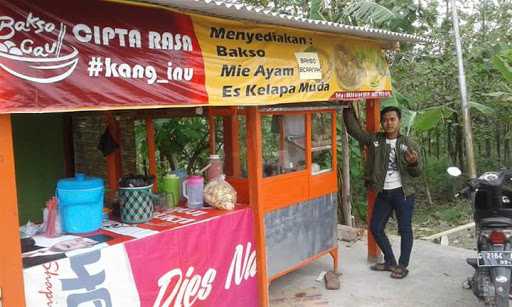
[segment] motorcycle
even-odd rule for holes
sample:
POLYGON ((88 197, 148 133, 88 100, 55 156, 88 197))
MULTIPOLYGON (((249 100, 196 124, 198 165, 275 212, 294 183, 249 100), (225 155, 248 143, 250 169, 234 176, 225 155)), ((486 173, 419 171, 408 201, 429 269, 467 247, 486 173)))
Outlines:
MULTIPOLYGON (((461 192, 457 193, 456 197, 464 197, 471 200, 473 209, 473 216, 475 223, 475 233, 477 240, 477 247, 478 257, 465 259, 467 263, 475 269, 474 275, 468 279, 467 285, 479 299, 489 306, 504 307, 509 305, 509 299, 511 283, 512 259, 512 170, 504 170, 496 172, 486 172, 477 178, 469 180, 466 186, 461 192)), ((455 167, 451 167, 446 171, 453 176, 461 176, 461 171, 455 167)))

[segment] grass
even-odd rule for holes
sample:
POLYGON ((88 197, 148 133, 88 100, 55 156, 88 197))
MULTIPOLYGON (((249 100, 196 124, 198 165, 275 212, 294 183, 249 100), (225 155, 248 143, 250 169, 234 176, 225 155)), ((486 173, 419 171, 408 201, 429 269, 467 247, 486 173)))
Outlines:
MULTIPOLYGON (((435 234, 452 228, 457 226, 466 224, 472 221, 472 211, 471 206, 468 202, 460 201, 453 202, 429 206, 421 202, 416 204, 415 211, 413 217, 413 230, 415 238, 419 238, 435 234)), ((397 222, 392 217, 388 224, 387 231, 391 234, 397 234, 397 222)))
POLYGON ((421 237, 430 235, 447 230, 454 227, 472 222, 472 211, 471 204, 466 201, 454 201, 456 202, 445 203, 440 205, 436 205, 428 207, 421 204, 417 204, 416 211, 413 218, 413 227, 415 231, 415 237, 421 237))

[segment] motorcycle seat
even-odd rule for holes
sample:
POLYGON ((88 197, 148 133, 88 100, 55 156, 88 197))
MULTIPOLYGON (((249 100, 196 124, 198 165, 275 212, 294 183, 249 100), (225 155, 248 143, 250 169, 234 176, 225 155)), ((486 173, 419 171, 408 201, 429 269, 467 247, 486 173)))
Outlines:
POLYGON ((508 228, 512 227, 512 219, 507 217, 486 217, 488 218, 483 218, 477 223, 481 226, 479 227, 499 228, 508 228))

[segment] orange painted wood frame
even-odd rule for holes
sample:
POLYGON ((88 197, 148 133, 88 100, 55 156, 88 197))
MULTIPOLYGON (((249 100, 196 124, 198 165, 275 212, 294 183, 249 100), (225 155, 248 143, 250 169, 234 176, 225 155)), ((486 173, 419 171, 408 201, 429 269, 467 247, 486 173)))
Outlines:
POLYGON ((236 191, 237 193, 237 201, 238 203, 247 204, 250 202, 249 195, 249 181, 247 178, 227 177, 226 176, 226 181, 231 184, 236 191))
MULTIPOLYGON (((249 188, 249 202, 255 214, 255 224, 258 276, 258 285, 260 306, 269 306, 269 284, 270 280, 267 275, 265 223, 265 213, 300 202, 311 199, 310 193, 311 167, 312 154, 311 147, 311 111, 306 111, 274 113, 270 112, 259 112, 257 107, 249 107, 247 113, 247 133, 249 188), (306 149, 306 169, 302 171, 263 178, 262 139, 262 116, 266 114, 304 114, 306 122, 306 149), (302 182, 303 188, 289 190, 290 184, 297 188, 297 182, 302 182), (299 190, 298 194, 290 192, 299 190)), ((336 120, 335 111, 330 110, 332 118, 332 142, 333 171, 318 175, 318 183, 327 180, 335 182, 323 195, 337 191, 336 168, 336 145, 336 120)), ((330 249, 304 260, 285 271, 272 276, 272 280, 307 264, 326 254, 330 254, 333 258, 334 270, 338 270, 338 248, 335 246, 330 249)))
POLYGON ((260 206, 262 206, 265 212, 270 212, 296 204, 305 201, 309 199, 309 180, 310 178, 308 170, 305 170, 264 178, 261 194, 261 201, 260 206))
POLYGON ((0 117, 0 194, 2 197, 2 201, 0 205, 0 232, 2 235, 2 247, 0 250, 0 287, 2 290, 2 300, 3 306, 10 307, 20 306, 25 306, 24 293, 24 289, 19 230, 19 220, 17 204, 17 198, 15 168, 12 133, 11 116, 2 114, 0 117))
POLYGON ((285 135, 284 118, 282 117, 278 119, 279 127, 279 163, 281 166, 283 162, 284 164, 285 154, 285 135))
POLYGON ((241 175, 240 151, 239 136, 239 129, 240 125, 236 112, 234 115, 228 116, 223 117, 224 141, 225 167, 226 174, 229 176, 240 177, 241 175))
POLYGON ((257 107, 249 107, 247 114, 247 138, 248 152, 249 196, 249 203, 254 213, 255 221, 255 227, 257 259, 257 273, 259 302, 260 306, 265 307, 269 306, 269 280, 267 275, 266 254, 265 229, 264 224, 264 211, 261 205, 261 191, 263 179, 262 158, 262 142, 261 117, 257 107))
MULTIPOLYGON (((366 130, 371 133, 379 132, 380 128, 380 99, 367 99, 366 102, 366 130)), ((380 251, 377 245, 373 236, 369 230, 368 232, 368 260, 375 261, 380 255, 380 251)), ((370 229, 371 221, 373 213, 375 203, 376 195, 375 191, 368 190, 367 195, 367 200, 368 208, 367 213, 368 229, 370 229)))
POLYGON ((122 148, 122 143, 120 127, 119 123, 115 116, 110 112, 107 113, 108 119, 108 121, 109 129, 111 133, 113 138, 119 146, 119 149, 114 152, 116 167, 116 175, 119 179, 122 175, 122 154, 121 156, 122 148))
POLYGON ((64 168, 66 177, 74 177, 75 173, 74 147, 73 137, 72 116, 68 112, 63 115, 63 138, 64 144, 63 148, 64 154, 64 168))
MULTIPOLYGON (((260 206, 262 206, 265 212, 269 212, 283 208, 307 200, 309 197, 310 163, 306 163, 306 169, 285 174, 281 174, 263 178, 263 184, 261 194, 261 201, 260 206)), ((308 121, 309 114, 305 111, 280 111, 278 112, 266 111, 260 113, 260 116, 281 115, 299 115, 304 116, 305 126, 305 159, 308 160, 309 144, 311 138, 307 136, 310 130, 310 121, 308 121)), ((280 150, 283 150, 284 136, 284 123, 281 119, 279 126, 280 136, 279 142, 280 150)), ((283 160, 283 155, 280 151, 280 160, 283 160)), ((263 163, 258 167, 262 168, 263 163)), ((260 156, 263 151, 259 151, 260 156)))
POLYGON ((216 152, 216 122, 215 117, 210 114, 208 114, 208 128, 209 132, 208 136, 209 146, 209 153, 211 154, 215 154, 216 152))
POLYGON ((156 154, 155 131, 153 120, 152 116, 148 116, 145 120, 146 128, 146 136, 148 151, 148 157, 149 171, 150 175, 154 176, 154 180, 153 191, 156 192, 158 191, 158 178, 157 169, 156 154))
POLYGON ((239 140, 240 124, 237 116, 241 114, 247 115, 246 112, 232 108, 215 108, 212 112, 212 108, 208 108, 208 112, 210 151, 211 153, 215 153, 216 145, 215 137, 211 138, 211 134, 215 132, 213 128, 216 124, 215 116, 222 116, 223 120, 224 165, 224 172, 226 175, 226 180, 234 187, 237 192, 237 200, 241 203, 249 203, 249 182, 247 178, 241 178, 240 146, 239 140))
POLYGON ((149 115, 154 119, 158 119, 162 118, 165 119, 169 118, 186 117, 198 117, 203 116, 196 113, 196 108, 164 108, 162 109, 145 109, 131 110, 134 114, 131 112, 134 116, 135 119, 140 120, 145 120, 149 115))
MULTIPOLYGON (((332 157, 332 169, 331 171, 315 175, 311 175, 310 179, 309 188, 309 199, 314 199, 330 193, 334 193, 338 191, 337 172, 337 142, 336 111, 328 111, 331 115, 331 129, 332 151, 331 153, 332 157)), ((308 156, 312 159, 312 153, 308 156)), ((310 130, 312 133, 312 124, 310 130)), ((308 164, 311 165, 312 161, 308 164)), ((312 138, 310 135, 310 139, 312 138)))
POLYGON ((311 111, 295 111, 273 112, 269 111, 261 112, 262 115, 305 115, 306 126, 305 137, 306 169, 300 171, 263 178, 263 184, 261 194, 261 206, 263 206, 265 212, 269 212, 290 206, 297 203, 313 199, 331 193, 337 192, 336 153, 336 121, 335 110, 327 110, 311 111), (311 175, 312 145, 311 135, 312 127, 311 113, 326 112, 332 114, 331 128, 332 132, 332 164, 333 166, 332 171, 317 175, 311 175))
MULTIPOLYGON (((259 205, 265 213, 288 207, 295 204, 320 197, 328 194, 337 192, 338 188, 337 184, 336 157, 337 150, 336 145, 336 110, 325 110, 311 111, 286 112, 262 112, 262 114, 280 114, 305 115, 305 138, 306 170, 264 178, 261 187, 261 199, 259 205), (325 112, 331 115, 331 149, 332 167, 331 171, 316 175, 312 175, 312 113, 325 112)), ((336 245, 331 248, 323 252, 317 254, 296 264, 289 268, 272 276, 271 280, 275 279, 310 263, 322 256, 329 254, 333 260, 333 265, 334 271, 338 270, 339 263, 338 250, 338 246, 336 245)))
MULTIPOLYGON (((312 174, 312 162, 313 158, 312 143, 312 132, 313 126, 312 121, 312 117, 311 113, 306 113, 305 134, 305 149, 306 171, 310 178, 313 176, 308 174, 312 174)), ((309 186, 311 182, 308 182, 308 186, 309 186)), ((308 189, 308 197, 310 191, 308 189)), ((332 161, 334 159, 331 159, 331 163, 332 161)))
POLYGON ((241 171, 239 135, 240 124, 237 116, 240 114, 246 115, 246 113, 233 107, 221 107, 215 108, 211 107, 207 109, 209 133, 209 148, 210 154, 216 154, 216 150, 217 146, 216 141, 216 132, 217 122, 216 117, 221 116, 222 118, 224 154, 224 172, 226 175, 226 180, 234 187, 237 192, 237 201, 241 203, 249 203, 249 182, 247 178, 241 178, 241 171))
MULTIPOLYGON (((116 191, 118 190, 118 180, 122 174, 121 164, 122 166, 121 158, 121 148, 106 156, 107 176, 107 183, 109 190, 108 195, 108 199, 114 199, 116 191)), ((111 112, 105 112, 105 120, 109 131, 111 135, 115 142, 121 146, 120 137, 120 133, 118 124, 111 112)))
POLYGON ((222 117, 240 115, 247 115, 247 110, 246 108, 232 107, 208 107, 207 110, 208 114, 214 116, 220 116, 222 117))

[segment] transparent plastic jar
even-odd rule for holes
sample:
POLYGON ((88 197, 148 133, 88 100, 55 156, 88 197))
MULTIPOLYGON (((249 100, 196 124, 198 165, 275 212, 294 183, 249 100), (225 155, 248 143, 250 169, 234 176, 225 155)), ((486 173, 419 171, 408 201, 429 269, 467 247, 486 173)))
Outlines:
POLYGON ((223 161, 220 157, 219 155, 210 155, 209 160, 210 166, 207 171, 207 180, 210 181, 223 174, 223 161))

